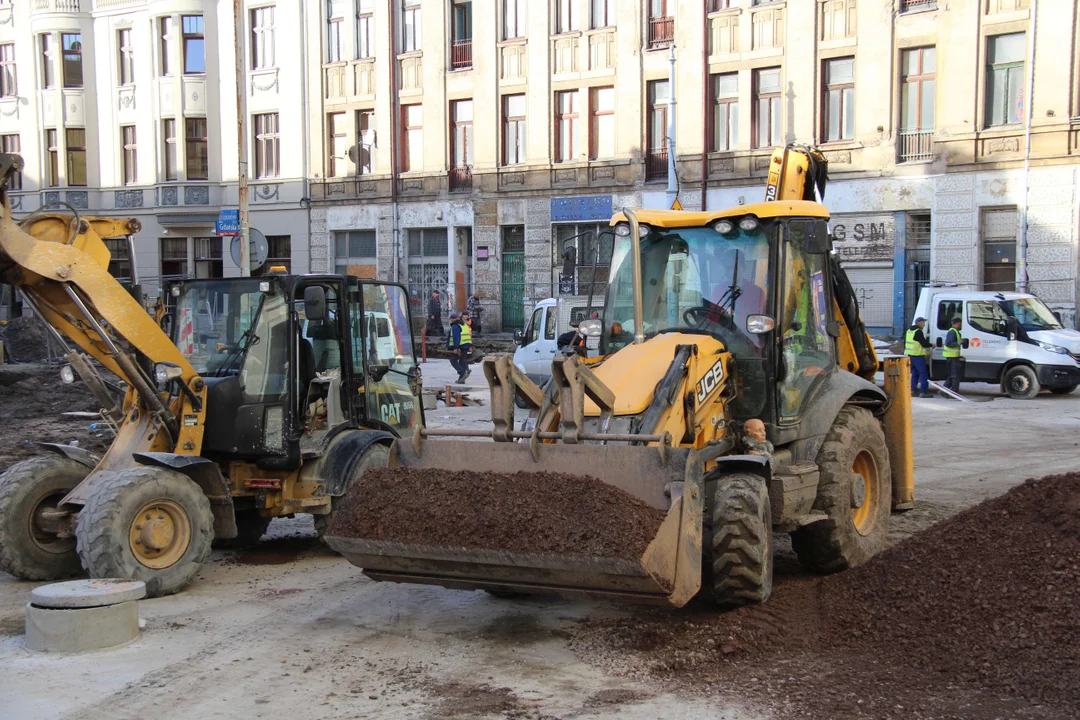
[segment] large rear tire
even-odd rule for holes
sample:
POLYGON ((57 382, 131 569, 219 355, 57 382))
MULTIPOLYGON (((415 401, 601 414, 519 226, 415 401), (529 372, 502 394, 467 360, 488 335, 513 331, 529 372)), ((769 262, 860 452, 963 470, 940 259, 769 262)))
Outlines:
POLYGON ((846 407, 841 410, 829 431, 817 456, 820 477, 814 509, 825 513, 828 517, 791 533, 792 545, 801 563, 810 570, 828 573, 840 571, 864 563, 884 548, 888 532, 892 493, 889 457, 882 427, 870 412, 861 408, 846 407))
MULTIPOLYGON (((352 485, 369 469, 386 467, 389 459, 389 449, 386 445, 376 444, 371 446, 366 450, 364 455, 354 469, 346 484, 344 494, 347 494, 352 485)), ((331 501, 331 511, 327 514, 314 516, 314 523, 317 536, 322 542, 330 526, 336 509, 341 501, 341 497, 333 497, 331 501)))
POLYGON ((0 476, 0 570, 25 580, 53 580, 80 574, 82 569, 73 538, 62 538, 42 527, 41 516, 43 512, 55 509, 60 500, 85 478, 91 469, 66 457, 55 455, 45 455, 18 462, 0 476))
POLYGON ((747 473, 733 473, 706 480, 706 518, 709 523, 713 594, 714 600, 719 606, 732 607, 765 602, 771 594, 773 582, 773 550, 771 509, 766 484, 762 477, 747 473))
POLYGON ((119 578, 144 581, 148 597, 157 597, 177 592, 192 581, 209 555, 214 535, 214 520, 209 501, 201 489, 187 476, 169 469, 145 466, 117 471, 102 479, 89 498, 79 516, 76 532, 78 552, 84 566, 93 578, 119 578))

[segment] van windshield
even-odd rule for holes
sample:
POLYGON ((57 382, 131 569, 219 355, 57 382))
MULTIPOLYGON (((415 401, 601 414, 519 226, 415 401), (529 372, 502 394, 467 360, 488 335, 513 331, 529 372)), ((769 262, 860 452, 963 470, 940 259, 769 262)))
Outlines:
POLYGON ((1025 331, 1037 331, 1062 329, 1062 325, 1057 320, 1050 309, 1040 300, 1036 298, 1023 298, 1011 300, 1005 300, 998 302, 1007 315, 1015 317, 1025 331))

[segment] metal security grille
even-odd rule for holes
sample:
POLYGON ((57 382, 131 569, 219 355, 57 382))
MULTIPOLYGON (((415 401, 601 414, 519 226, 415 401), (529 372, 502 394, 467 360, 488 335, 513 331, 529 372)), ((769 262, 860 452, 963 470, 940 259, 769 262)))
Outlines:
POLYGON ((927 213, 908 213, 907 217, 905 258, 904 311, 905 324, 913 319, 919 295, 922 288, 930 282, 931 224, 931 215, 927 213))
POLYGON ((524 226, 503 226, 502 236, 501 278, 502 282, 501 301, 502 328, 506 333, 518 329, 523 329, 525 320, 524 313, 525 278, 524 239, 524 226))

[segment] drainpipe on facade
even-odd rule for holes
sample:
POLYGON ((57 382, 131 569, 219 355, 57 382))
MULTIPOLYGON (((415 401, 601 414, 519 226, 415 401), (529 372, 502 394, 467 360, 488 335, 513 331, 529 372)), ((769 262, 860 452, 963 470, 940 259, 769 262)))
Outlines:
POLYGON ((242 0, 233 0, 234 20, 234 42, 236 69, 237 128, 238 138, 238 196, 240 231, 240 277, 250 277, 250 227, 248 201, 248 168, 246 136, 245 77, 245 66, 241 40, 243 23, 242 0))
POLYGON ((666 195, 666 203, 668 209, 672 208, 676 201, 678 193, 678 186, 676 173, 675 144, 676 125, 675 118, 676 103, 675 94, 675 55, 676 47, 672 43, 669 56, 669 88, 668 111, 668 177, 666 195))
MULTIPOLYGON (((308 84, 308 57, 307 52, 308 44, 307 29, 308 31, 307 12, 305 5, 301 3, 300 7, 301 15, 301 48, 302 68, 300 76, 301 82, 301 96, 304 100, 304 111, 301 115, 303 149, 302 156, 303 190, 302 198, 307 200, 308 224, 308 268, 310 271, 311 223, 309 166, 310 142, 309 116, 307 111, 309 99, 307 94, 308 84)), ((335 267, 333 262, 328 261, 327 271, 332 271, 335 267)), ((293 251, 290 242, 290 253, 293 251)), ((290 257, 290 269, 292 267, 290 257)))
POLYGON ((1024 166, 1021 225, 1017 252, 1017 291, 1028 292, 1027 248, 1028 220, 1028 175, 1030 171, 1030 150, 1032 129, 1034 69, 1037 23, 1037 0, 1032 0, 1031 17, 1031 36, 1029 45, 1025 105, 1026 118, 1024 166))
POLYGON ((391 160, 391 191, 393 234, 393 281, 398 283, 400 276, 399 258, 401 253, 397 192, 397 141, 398 125, 397 120, 398 92, 396 81, 395 25, 394 0, 388 0, 387 4, 389 21, 388 25, 389 47, 388 55, 391 105, 390 110, 390 118, 391 126, 389 148, 391 160))
POLYGON ((704 212, 707 208, 708 153, 711 126, 709 108, 710 101, 709 94, 710 83, 709 68, 709 54, 708 50, 709 36, 708 3, 703 2, 702 25, 703 50, 702 55, 702 99, 703 103, 702 110, 703 128, 702 141, 701 182, 701 198, 700 209, 704 212))

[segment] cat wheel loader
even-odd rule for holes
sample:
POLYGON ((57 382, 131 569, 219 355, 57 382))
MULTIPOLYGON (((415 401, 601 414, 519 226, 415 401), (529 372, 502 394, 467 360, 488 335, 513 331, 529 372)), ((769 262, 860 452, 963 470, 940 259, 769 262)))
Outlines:
MULTIPOLYGON (((818 572, 834 572, 863 563, 884 547, 891 512, 913 506, 909 376, 905 358, 884 362, 884 388, 874 381, 880 365, 861 319, 853 290, 831 249, 828 210, 814 198, 826 185, 826 161, 815 149, 793 146, 777 150, 771 159, 766 202, 711 212, 623 210, 610 221, 616 237, 602 318, 582 321, 578 331, 599 339, 599 357, 555 357, 550 382, 541 390, 506 357, 485 357, 484 367, 491 389, 492 430, 420 430, 409 440, 394 441, 389 464, 402 470, 545 471, 595 477, 666 513, 652 542, 638 559, 395 542, 379 537, 328 535, 327 542, 373 579, 508 593, 546 593, 682 606, 701 590, 705 577, 719 606, 766 601, 772 590, 774 532, 788 532, 800 562, 818 572), (514 416, 515 399, 531 409, 523 422, 514 416), (486 436, 494 442, 456 441, 454 435, 486 436)), ((538 483, 528 502, 542 504, 547 491, 538 483)))
POLYGON ((23 579, 47 580, 86 571, 91 576, 143 580, 151 597, 176 592, 192 580, 215 542, 235 545, 259 539, 272 518, 313 513, 320 536, 349 484, 368 468, 385 465, 390 443, 422 425, 421 381, 413 346, 407 292, 402 286, 333 275, 288 276, 282 272, 259 277, 181 281, 172 285, 155 318, 142 306, 134 276, 129 289, 108 273, 110 254, 102 238, 131 237, 139 228, 137 222, 40 211, 17 223, 11 217, 5 179, 23 163, 17 155, 0 155, 3 203, 0 219, 0 281, 14 285, 66 352, 65 382, 79 377, 97 397, 117 436, 103 458, 76 447, 40 444, 43 454, 12 466, 0 477, 0 569, 23 579), (121 400, 109 390, 99 366, 121 379, 127 388, 121 400))

